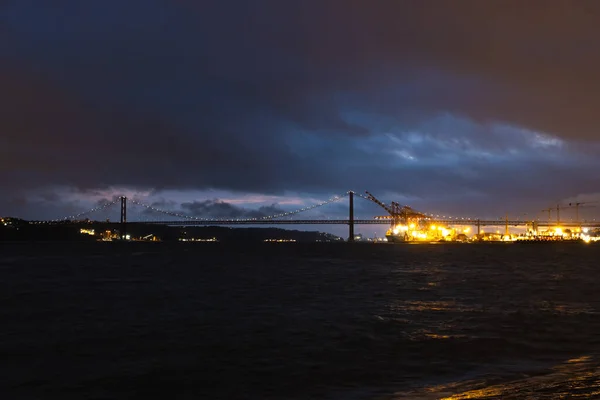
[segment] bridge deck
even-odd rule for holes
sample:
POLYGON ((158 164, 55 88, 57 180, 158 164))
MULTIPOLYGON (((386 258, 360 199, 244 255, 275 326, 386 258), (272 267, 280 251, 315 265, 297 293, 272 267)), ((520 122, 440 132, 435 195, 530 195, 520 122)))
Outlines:
MULTIPOLYGON (((313 224, 322 225, 349 225, 351 220, 345 219, 317 220, 310 220, 290 219, 288 220, 186 220, 135 222, 127 222, 129 223, 158 224, 176 226, 212 226, 235 225, 309 225, 313 224)), ((448 225, 491 226, 503 226, 507 224, 510 226, 524 226, 532 221, 512 220, 470 220, 430 220, 432 224, 448 225)), ((577 227, 581 226, 592 227, 600 227, 600 222, 596 221, 584 221, 580 222, 566 221, 559 224, 562 227, 577 227)), ((352 222, 356 225, 390 225, 391 220, 361 219, 356 219, 352 222)), ((535 221, 539 227, 557 226, 557 222, 539 221, 535 221)))

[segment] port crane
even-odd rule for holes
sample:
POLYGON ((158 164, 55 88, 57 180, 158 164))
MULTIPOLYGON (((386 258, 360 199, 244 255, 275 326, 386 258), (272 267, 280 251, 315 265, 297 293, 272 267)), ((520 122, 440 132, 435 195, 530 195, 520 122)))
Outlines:
POLYGON ((557 204, 555 208, 554 207, 550 207, 546 209, 540 210, 543 212, 548 212, 548 222, 552 221, 551 220, 551 212, 554 210, 556 210, 556 223, 559 224, 560 224, 560 210, 566 208, 567 208, 571 205, 568 206, 557 204))
POLYGON ((411 206, 401 205, 397 202, 391 202, 391 206, 388 205, 382 202, 369 192, 365 191, 367 199, 369 199, 383 208, 390 214, 392 222, 392 226, 396 225, 402 222, 407 223, 409 219, 414 218, 427 218, 427 215, 418 211, 414 210, 411 206))
POLYGON ((552 221, 551 220, 551 214, 553 210, 553 208, 549 208, 540 210, 542 212, 548 212, 548 222, 552 221))
POLYGON ((560 222, 560 212, 561 208, 563 209, 568 208, 575 207, 576 213, 575 221, 579 223, 579 207, 596 207, 585 204, 592 203, 596 203, 599 201, 591 201, 589 202, 578 202, 568 203, 568 205, 563 205, 557 204, 555 208, 551 207, 541 210, 543 212, 548 212, 548 221, 551 222, 551 214, 553 210, 556 210, 556 223, 559 224, 560 222))
POLYGON ((569 203, 569 207, 575 207, 576 212, 576 216, 575 220, 578 224, 579 222, 579 209, 581 205, 582 209, 584 207, 597 207, 595 206, 585 205, 591 203, 596 203, 599 201, 590 201, 588 202, 581 202, 569 203))

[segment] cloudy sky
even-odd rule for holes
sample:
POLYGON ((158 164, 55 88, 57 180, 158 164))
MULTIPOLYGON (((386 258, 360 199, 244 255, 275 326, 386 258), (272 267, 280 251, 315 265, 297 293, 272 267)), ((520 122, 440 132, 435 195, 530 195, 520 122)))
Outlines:
MULTIPOLYGON (((434 214, 483 217, 541 215, 540 210, 561 203, 600 200, 599 114, 600 106, 600 1, 508 0, 497 1, 385 0, 204 0, 2 0, 0 10, 0 214, 33 218, 58 218, 93 207, 120 194, 163 208, 197 216, 261 215, 308 206, 350 190, 371 192, 386 202, 397 201, 434 214)), ((368 218, 386 213, 375 205, 357 200, 357 216, 368 218)), ((311 215, 338 216, 347 213, 345 203, 318 207, 311 215)), ((597 212, 591 206, 581 211, 592 218, 597 212)))

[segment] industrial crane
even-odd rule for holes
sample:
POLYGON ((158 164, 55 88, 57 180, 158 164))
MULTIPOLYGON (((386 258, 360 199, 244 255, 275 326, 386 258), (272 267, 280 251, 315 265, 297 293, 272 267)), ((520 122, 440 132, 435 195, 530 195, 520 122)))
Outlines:
POLYGON ((568 206, 557 204, 555 208, 552 207, 550 207, 546 209, 540 210, 543 212, 548 212, 548 222, 552 221, 551 220, 551 212, 555 209, 556 211, 556 223, 559 224, 560 224, 560 209, 563 208, 563 209, 568 207, 570 206, 568 206))
POLYGON ((599 201, 592 201, 588 202, 580 202, 568 203, 568 205, 563 205, 557 204, 555 208, 551 207, 540 211, 544 212, 548 212, 548 221, 551 222, 551 212, 555 209, 556 211, 556 223, 559 224, 560 222, 560 209, 575 207, 576 212, 576 216, 575 221, 579 223, 579 210, 580 206, 583 207, 596 207, 594 206, 587 206, 584 204, 592 203, 596 203, 599 201))
POLYGON ((384 203, 379 200, 373 195, 370 192, 366 191, 364 192, 366 193, 368 199, 374 202, 386 210, 390 215, 394 216, 394 210, 388 206, 384 203))
POLYGON ((554 208, 549 208, 540 210, 542 212, 548 212, 548 222, 552 221, 551 220, 551 213, 553 209, 554 208))
MULTIPOLYGON (((561 205, 557 204, 556 209, 556 217, 557 225, 561 224, 560 223, 560 211, 561 205)), ((563 208, 565 207, 563 206, 562 206, 563 208)))
POLYGON ((392 202, 390 207, 382 202, 369 192, 365 191, 367 199, 371 200, 386 210, 390 214, 392 221, 392 225, 397 225, 401 221, 407 222, 409 218, 423 218, 427 217, 427 215, 417 211, 412 208, 408 206, 403 206, 396 202, 392 202))
POLYGON ((569 203, 569 206, 572 207, 574 206, 576 210, 576 221, 578 224, 579 220, 579 208, 580 206, 585 207, 596 207, 594 206, 586 206, 585 204, 593 203, 597 203, 599 201, 591 201, 587 202, 581 202, 569 203))
POLYGON ((398 218, 398 217, 396 213, 395 212, 395 207, 392 203, 392 207, 390 207, 384 203, 382 202, 369 192, 365 191, 367 198, 377 204, 383 208, 390 214, 391 218, 391 224, 392 228, 399 223, 398 218))

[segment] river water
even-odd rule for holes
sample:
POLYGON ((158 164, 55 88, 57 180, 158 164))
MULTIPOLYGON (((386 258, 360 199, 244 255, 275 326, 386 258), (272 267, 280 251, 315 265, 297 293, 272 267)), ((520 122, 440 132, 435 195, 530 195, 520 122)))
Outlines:
POLYGON ((579 244, 522 245, 516 244, 480 245, 293 244, 225 245, 217 243, 145 244, 90 243, 0 244, 0 357, 4 371, 0 378, 1 399, 145 399, 150 398, 195 399, 445 399, 600 398, 600 264, 600 246, 579 244))

